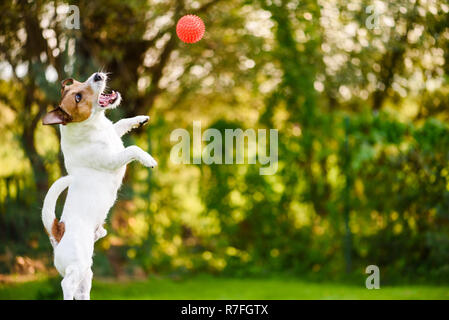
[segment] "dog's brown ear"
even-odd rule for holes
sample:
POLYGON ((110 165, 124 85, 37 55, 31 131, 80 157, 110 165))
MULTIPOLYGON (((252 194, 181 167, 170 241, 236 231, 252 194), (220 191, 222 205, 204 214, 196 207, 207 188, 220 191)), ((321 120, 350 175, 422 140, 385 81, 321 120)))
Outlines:
POLYGON ((42 121, 43 125, 61 124, 65 124, 70 121, 67 114, 59 107, 57 107, 57 108, 45 114, 42 121))
POLYGON ((73 84, 74 80, 73 78, 70 78, 66 79, 62 81, 61 82, 62 89, 61 90, 63 91, 65 87, 65 86, 73 84))

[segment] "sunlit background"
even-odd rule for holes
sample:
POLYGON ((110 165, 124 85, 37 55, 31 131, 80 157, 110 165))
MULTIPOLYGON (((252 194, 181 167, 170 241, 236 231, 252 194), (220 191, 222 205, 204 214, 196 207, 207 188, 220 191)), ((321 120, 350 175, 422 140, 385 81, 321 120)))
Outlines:
MULTIPOLYGON (((58 127, 41 125, 42 115, 59 103, 60 81, 70 76, 81 81, 100 69, 110 73, 109 87, 122 93, 123 105, 108 114, 112 120, 143 114, 151 116, 149 125, 124 137, 125 145, 137 144, 157 158, 159 165, 154 171, 132 163, 107 222, 108 236, 96 244, 93 270, 96 278, 143 279, 154 277, 185 279, 206 274, 223 277, 260 278, 284 277, 314 281, 349 281, 364 289, 367 265, 379 265, 382 285, 402 283, 430 285, 449 281, 449 4, 442 0, 357 1, 349 0, 234 0, 70 1, 79 8, 80 29, 69 29, 66 23, 73 13, 66 1, 3 1, 0 5, 0 282, 9 283, 53 279, 52 250, 39 217, 43 199, 51 183, 66 173, 60 148, 58 127), (202 128, 278 129, 279 133, 279 169, 275 175, 259 176, 260 164, 209 165, 175 164, 170 161, 170 133, 179 127, 192 132, 193 121, 201 121, 202 128), (207 28, 204 38, 196 44, 183 44, 175 34, 176 21, 186 13, 201 16, 207 28)), ((60 213, 64 198, 59 200, 60 213)))

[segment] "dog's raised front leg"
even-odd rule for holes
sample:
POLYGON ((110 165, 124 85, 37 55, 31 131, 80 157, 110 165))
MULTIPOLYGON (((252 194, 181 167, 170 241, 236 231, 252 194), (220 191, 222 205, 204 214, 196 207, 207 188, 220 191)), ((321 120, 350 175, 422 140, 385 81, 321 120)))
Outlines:
POLYGON ((140 148, 136 146, 129 146, 122 151, 116 154, 112 154, 106 159, 102 162, 105 167, 110 170, 116 170, 126 165, 130 162, 136 160, 143 164, 144 166, 153 168, 153 167, 157 166, 157 163, 153 157, 144 151, 140 148))
POLYGON ((133 129, 137 128, 142 126, 149 121, 150 116, 135 116, 137 117, 122 119, 120 120, 114 124, 114 128, 118 136, 120 137, 127 133, 133 129))

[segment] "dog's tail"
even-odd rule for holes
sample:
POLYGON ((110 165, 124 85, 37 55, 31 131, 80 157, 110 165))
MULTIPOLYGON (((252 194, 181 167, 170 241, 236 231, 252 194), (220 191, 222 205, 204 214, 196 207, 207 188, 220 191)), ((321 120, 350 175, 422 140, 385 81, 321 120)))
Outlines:
POLYGON ((55 212, 56 203, 59 196, 70 184, 71 180, 71 176, 64 176, 59 179, 53 183, 46 195, 44 200, 42 212, 42 220, 45 228, 49 236, 53 246, 61 239, 65 228, 63 223, 58 223, 58 220, 56 219, 55 212))

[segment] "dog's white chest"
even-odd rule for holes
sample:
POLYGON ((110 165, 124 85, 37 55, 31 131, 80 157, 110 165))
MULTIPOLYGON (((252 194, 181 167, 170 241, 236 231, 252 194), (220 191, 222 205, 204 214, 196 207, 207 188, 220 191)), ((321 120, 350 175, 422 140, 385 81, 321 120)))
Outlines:
POLYGON ((123 143, 120 138, 116 133, 112 124, 109 120, 105 119, 106 120, 95 127, 78 127, 74 129, 67 126, 61 128, 61 145, 67 170, 70 174, 70 171, 82 168, 97 169, 103 171, 107 171, 107 163, 103 162, 110 155, 116 154, 124 149, 123 143))

